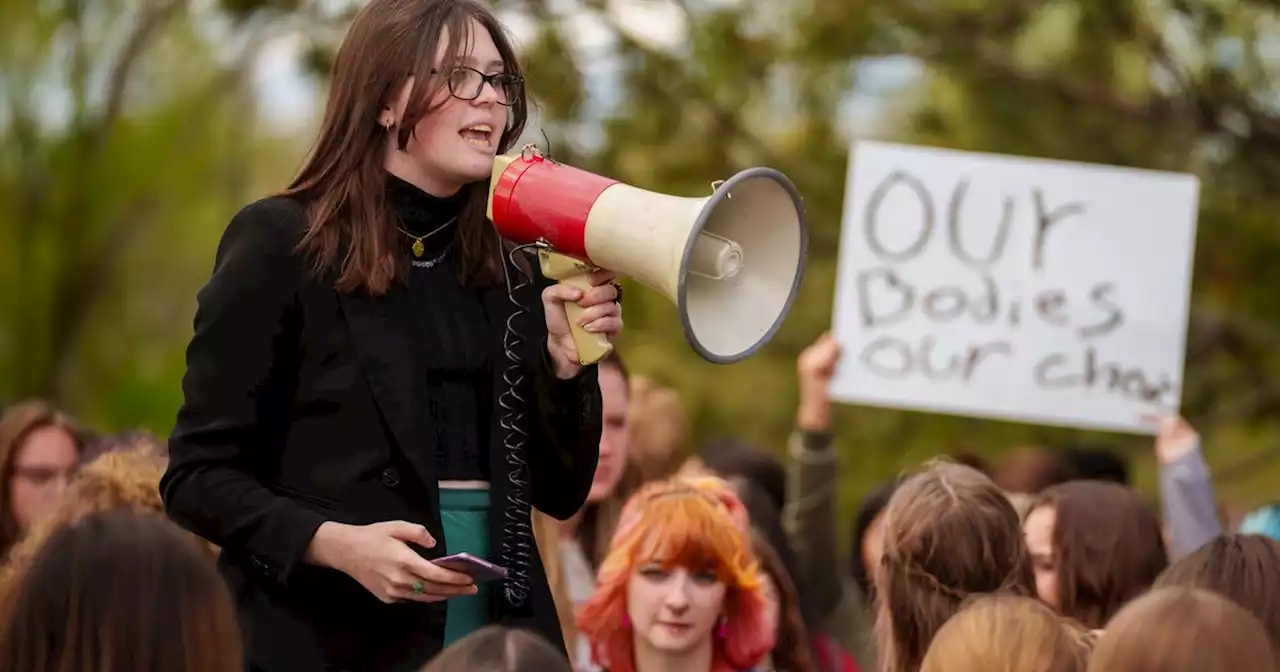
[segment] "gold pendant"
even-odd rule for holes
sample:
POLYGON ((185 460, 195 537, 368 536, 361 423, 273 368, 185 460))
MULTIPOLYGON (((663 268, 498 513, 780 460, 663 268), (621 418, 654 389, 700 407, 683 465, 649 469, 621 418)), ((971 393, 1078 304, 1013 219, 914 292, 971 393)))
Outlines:
POLYGON ((420 240, 415 240, 412 246, 412 251, 415 257, 421 258, 425 252, 425 247, 422 241, 420 240))

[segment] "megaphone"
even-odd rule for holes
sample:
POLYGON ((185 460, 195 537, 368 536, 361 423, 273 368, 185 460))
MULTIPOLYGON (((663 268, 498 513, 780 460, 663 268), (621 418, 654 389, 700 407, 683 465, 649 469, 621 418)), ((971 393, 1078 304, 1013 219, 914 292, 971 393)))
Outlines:
MULTIPOLYGON (((607 269, 630 277, 677 304, 685 339, 698 355, 711 363, 730 364, 751 356, 774 336, 794 302, 804 270, 808 246, 807 224, 800 194, 792 182, 777 170, 761 167, 746 169, 714 185, 710 196, 680 197, 645 190, 551 160, 531 145, 514 154, 496 156, 489 191, 487 213, 500 235, 516 245, 536 245, 543 276, 585 290, 590 287, 588 275, 594 269, 607 269)), ((607 340, 578 326, 575 320, 582 309, 571 303, 566 305, 581 364, 594 364, 613 348, 607 340)))

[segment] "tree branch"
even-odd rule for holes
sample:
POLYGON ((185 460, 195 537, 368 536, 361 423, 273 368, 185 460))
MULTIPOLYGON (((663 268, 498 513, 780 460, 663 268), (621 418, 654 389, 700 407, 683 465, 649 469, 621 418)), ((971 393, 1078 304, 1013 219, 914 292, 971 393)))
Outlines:
POLYGON ((147 4, 142 11, 111 69, 108 78, 106 98, 103 110, 90 135, 90 150, 98 152, 104 138, 121 114, 125 96, 134 69, 161 28, 176 15, 185 4, 184 0, 167 0, 159 5, 147 4))
MULTIPOLYGON (((50 363, 40 389, 58 398, 62 397, 71 378, 74 349, 86 326, 92 308, 112 285, 125 254, 137 241, 147 235, 162 209, 161 198, 154 192, 144 192, 138 196, 108 228, 108 233, 82 264, 72 266, 58 279, 51 323, 50 363)), ((253 41, 239 56, 236 63, 220 71, 210 79, 207 89, 197 98, 213 101, 223 99, 227 90, 240 86, 263 41, 253 41)), ((189 144, 204 136, 196 133, 182 135, 183 140, 171 150, 181 156, 189 151, 189 144)))

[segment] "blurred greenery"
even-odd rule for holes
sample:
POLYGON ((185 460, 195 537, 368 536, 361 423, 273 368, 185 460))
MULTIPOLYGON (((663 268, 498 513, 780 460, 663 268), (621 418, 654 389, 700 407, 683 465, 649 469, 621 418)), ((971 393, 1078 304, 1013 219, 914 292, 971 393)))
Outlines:
MULTIPOLYGON (((496 0, 494 7, 532 27, 524 49, 540 120, 557 158, 644 188, 687 196, 708 193, 711 183, 751 165, 770 165, 790 175, 803 191, 812 229, 810 261, 800 299, 781 333, 756 357, 728 368, 702 362, 684 345, 673 306, 643 289, 629 291, 623 351, 634 367, 678 388, 701 437, 733 433, 780 452, 794 417, 794 357, 830 324, 850 125, 850 93, 866 90, 877 67, 917 64, 920 74, 898 89, 871 92, 882 114, 864 135, 937 146, 1196 172, 1203 186, 1183 411, 1203 432, 1222 493, 1247 504, 1273 496, 1280 442, 1277 337, 1280 333, 1280 304, 1268 296, 1280 282, 1280 229, 1275 223, 1280 175, 1276 4, 1257 0, 905 0, 889 3, 818 0, 662 0, 683 10, 687 40, 665 47, 600 0, 579 3, 615 39, 610 59, 576 50, 583 26, 558 14, 568 3, 544 0, 496 0), (604 61, 618 64, 619 101, 603 111, 585 83, 604 61), (596 142, 582 142, 582 129, 595 129, 596 142)), ((259 126, 260 92, 249 84, 258 51, 280 34, 304 39, 298 58, 321 79, 352 7, 318 0, 101 0, 97 3, 3 3, 0 28, 0 287, 0 403, 31 395, 51 396, 103 432, 138 424, 165 433, 180 402, 180 380, 196 290, 207 277, 221 228, 240 205, 285 183, 309 142, 305 128, 282 136, 259 126)), ((844 501, 850 509, 867 487, 940 451, 967 450, 992 458, 1020 444, 1084 441, 1111 444, 1131 457, 1143 487, 1152 485, 1149 439, 870 408, 842 407, 838 412, 844 501)), ((628 5, 653 8, 661 0, 631 0, 628 5)))

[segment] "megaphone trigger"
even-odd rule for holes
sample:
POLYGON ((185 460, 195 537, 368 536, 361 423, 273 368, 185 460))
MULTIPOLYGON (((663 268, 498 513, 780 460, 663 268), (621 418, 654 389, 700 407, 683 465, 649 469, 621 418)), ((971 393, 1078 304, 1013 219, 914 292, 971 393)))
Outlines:
MULTIPOLYGON (((585 293, 593 287, 590 277, 592 271, 597 269, 574 258, 553 252, 542 247, 538 252, 539 264, 544 277, 554 280, 561 284, 573 287, 585 293)), ((578 321, 584 309, 575 302, 565 302, 564 305, 574 343, 578 352, 579 363, 584 366, 597 363, 612 351, 613 345, 604 335, 588 332, 578 321)))

